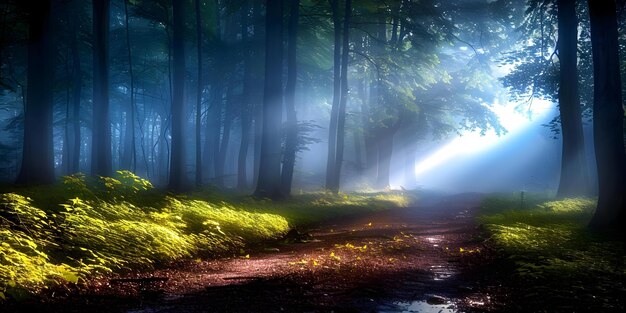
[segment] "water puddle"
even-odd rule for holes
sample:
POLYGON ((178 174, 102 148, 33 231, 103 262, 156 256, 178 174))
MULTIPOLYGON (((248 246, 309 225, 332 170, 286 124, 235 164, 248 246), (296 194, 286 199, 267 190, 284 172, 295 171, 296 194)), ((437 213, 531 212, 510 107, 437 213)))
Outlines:
POLYGON ((424 300, 419 301, 405 302, 398 302, 389 307, 381 308, 378 312, 392 313, 396 313, 400 312, 405 313, 456 313, 458 312, 451 303, 439 304, 431 304, 424 300))

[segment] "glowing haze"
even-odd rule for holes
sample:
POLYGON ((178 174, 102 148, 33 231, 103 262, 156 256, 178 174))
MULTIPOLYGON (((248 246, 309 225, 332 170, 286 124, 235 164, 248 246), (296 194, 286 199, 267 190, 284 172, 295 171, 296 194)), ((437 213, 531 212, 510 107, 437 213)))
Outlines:
MULTIPOLYGON (((470 160, 474 160, 477 155, 483 156, 490 154, 497 154, 497 149, 509 149, 513 142, 523 137, 525 132, 548 130, 541 125, 546 123, 546 118, 552 117, 547 113, 554 112, 555 106, 549 101, 534 99, 532 105, 532 109, 522 113, 516 110, 517 104, 510 104, 504 105, 497 103, 493 105, 492 109, 498 116, 502 125, 506 128, 507 132, 499 136, 492 131, 487 132, 484 136, 477 132, 465 132, 460 136, 453 139, 422 158, 417 160, 414 169, 417 181, 423 184, 436 183, 437 177, 444 176, 456 165, 463 163, 465 167, 472 167, 470 160)), ((557 145, 559 141, 553 140, 547 140, 543 143, 557 145)))

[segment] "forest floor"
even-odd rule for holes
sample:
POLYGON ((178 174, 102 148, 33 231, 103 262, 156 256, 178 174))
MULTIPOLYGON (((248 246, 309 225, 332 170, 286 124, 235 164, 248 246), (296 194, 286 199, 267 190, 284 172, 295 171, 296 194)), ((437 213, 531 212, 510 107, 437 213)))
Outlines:
POLYGON ((199 259, 175 264, 162 269, 144 272, 136 272, 92 281, 79 289, 50 291, 45 299, 36 303, 23 303, 12 309, 19 311, 74 312, 314 312, 429 312, 488 311, 497 306, 488 290, 498 290, 493 280, 485 281, 485 275, 494 259, 493 252, 483 244, 482 232, 475 223, 474 215, 483 197, 475 193, 456 196, 421 200, 416 206, 365 214, 329 221, 292 233, 282 240, 268 243, 254 250, 242 251, 240 256, 210 260, 199 259))

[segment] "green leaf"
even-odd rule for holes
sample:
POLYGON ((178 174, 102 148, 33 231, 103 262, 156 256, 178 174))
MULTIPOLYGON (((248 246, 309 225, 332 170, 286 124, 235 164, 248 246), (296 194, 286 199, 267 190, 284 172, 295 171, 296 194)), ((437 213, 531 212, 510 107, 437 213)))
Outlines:
POLYGON ((61 279, 62 278, 67 281, 75 284, 78 282, 79 276, 77 275, 73 272, 66 270, 64 270, 60 272, 61 279))

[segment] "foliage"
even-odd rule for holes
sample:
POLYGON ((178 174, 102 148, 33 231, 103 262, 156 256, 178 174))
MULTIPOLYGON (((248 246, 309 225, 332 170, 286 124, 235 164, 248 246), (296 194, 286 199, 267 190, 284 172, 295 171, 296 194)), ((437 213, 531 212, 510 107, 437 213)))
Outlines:
POLYGON ((579 198, 545 202, 530 205, 526 208, 519 208, 519 200, 501 197, 493 197, 487 199, 483 206, 488 213, 479 218, 491 235, 490 240, 503 255, 514 270, 514 283, 523 288, 524 296, 529 303, 547 303, 565 297, 571 298, 572 293, 577 294, 587 306, 613 310, 619 306, 619 298, 626 290, 624 283, 626 276, 623 266, 625 259, 622 243, 591 233, 586 226, 592 215, 596 205, 596 199, 579 198), (501 210, 497 211, 494 206, 500 206, 501 210))
POLYGON ((213 193, 206 190, 186 195, 168 195, 153 189, 150 182, 126 171, 119 171, 114 178, 94 178, 79 174, 64 177, 62 185, 21 189, 0 195, 0 299, 19 298, 54 284, 81 283, 92 277, 115 271, 122 271, 134 268, 157 266, 172 261, 200 256, 212 256, 237 254, 248 245, 265 240, 280 238, 292 228, 335 216, 407 205, 410 198, 405 194, 381 193, 338 194, 322 193, 304 194, 283 202, 257 201, 249 197, 213 193))

